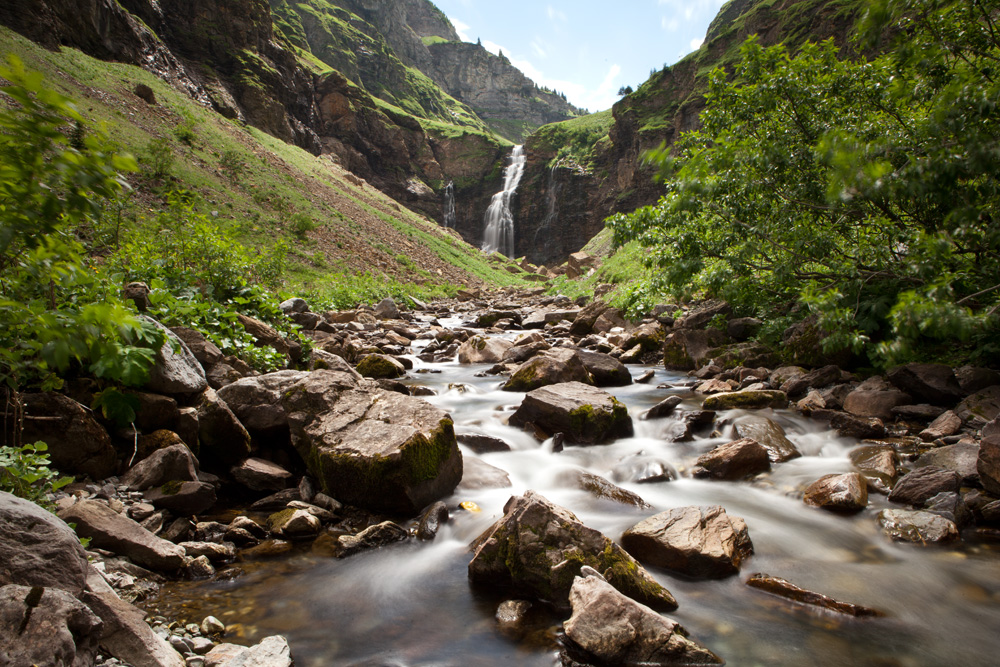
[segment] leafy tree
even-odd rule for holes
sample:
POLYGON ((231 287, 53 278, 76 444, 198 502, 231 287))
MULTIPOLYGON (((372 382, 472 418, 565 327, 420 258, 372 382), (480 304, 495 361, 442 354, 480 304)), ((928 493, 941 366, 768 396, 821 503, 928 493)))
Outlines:
POLYGON ((634 92, 631 86, 622 86, 618 91, 618 96, 623 97, 631 94, 634 92))
POLYGON ((679 294, 701 290, 728 299, 742 309, 767 314, 786 313, 797 301, 819 316, 828 348, 868 349, 877 363, 892 363, 948 350, 956 339, 973 340, 981 357, 996 355, 997 311, 1000 307, 1000 228, 993 221, 1000 198, 1000 118, 996 64, 1000 59, 1000 34, 994 29, 997 1, 887 0, 873 3, 860 38, 895 33, 901 45, 875 60, 841 61, 834 43, 808 44, 794 57, 781 45, 764 49, 753 37, 742 46, 742 61, 732 78, 720 69, 712 73, 700 130, 684 135, 672 153, 663 148, 647 156, 660 166, 667 192, 658 205, 609 220, 618 244, 636 240, 651 249, 647 261, 658 270, 655 286, 679 294))

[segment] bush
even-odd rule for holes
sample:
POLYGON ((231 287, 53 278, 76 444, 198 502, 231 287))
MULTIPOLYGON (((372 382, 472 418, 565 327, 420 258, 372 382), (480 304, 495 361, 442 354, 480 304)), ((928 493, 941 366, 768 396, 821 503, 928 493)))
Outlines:
POLYGON ((49 509, 54 507, 47 496, 54 491, 74 481, 72 477, 60 477, 58 473, 50 468, 50 463, 47 444, 42 441, 17 447, 0 446, 0 491, 5 491, 49 509))

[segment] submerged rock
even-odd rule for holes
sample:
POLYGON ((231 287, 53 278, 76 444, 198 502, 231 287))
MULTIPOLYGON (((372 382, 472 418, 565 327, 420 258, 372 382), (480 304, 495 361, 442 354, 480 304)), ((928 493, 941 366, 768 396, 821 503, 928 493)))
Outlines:
POLYGON ((654 610, 627 597, 597 575, 576 577, 571 588, 569 601, 574 614, 564 624, 565 635, 571 643, 569 652, 581 651, 583 660, 609 665, 642 665, 646 666, 689 665, 721 665, 725 662, 710 651, 689 639, 687 631, 676 622, 662 616, 654 610))
POLYGON ((626 530, 621 539, 623 547, 634 557, 642 563, 668 569, 693 578, 718 578, 737 573, 741 563, 753 553, 753 548, 745 522, 742 518, 728 515, 721 506, 690 506, 670 510, 648 518, 626 530))
POLYGON ((523 426, 532 423, 550 433, 564 433, 568 442, 580 444, 597 444, 606 442, 615 438, 632 436, 633 426, 626 407, 611 395, 601 390, 579 382, 567 382, 533 390, 526 395, 519 408, 510 418, 510 425, 523 426))
POLYGON ((474 554, 468 569, 470 580, 475 584, 508 589, 548 602, 560 608, 568 608, 570 587, 583 566, 590 566, 599 572, 616 588, 626 595, 660 610, 673 610, 678 605, 672 595, 619 546, 599 532, 584 525, 569 511, 552 503, 532 490, 523 495, 511 497, 504 507, 504 516, 471 544, 474 554))

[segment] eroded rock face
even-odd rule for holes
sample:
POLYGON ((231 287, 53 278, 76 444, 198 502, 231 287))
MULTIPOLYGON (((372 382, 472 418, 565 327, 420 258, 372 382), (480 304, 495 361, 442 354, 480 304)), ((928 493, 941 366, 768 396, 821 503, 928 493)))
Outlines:
POLYGON ((293 444, 327 494, 342 502, 377 511, 414 515, 428 504, 451 493, 460 481, 462 474, 462 458, 458 449, 450 415, 420 399, 379 389, 373 384, 336 371, 317 371, 285 391, 280 400, 287 414, 293 444))
POLYGON ((606 442, 618 437, 627 437, 633 434, 633 426, 626 407, 611 395, 601 390, 579 382, 567 382, 535 389, 527 394, 518 409, 510 419, 510 425, 523 426, 532 423, 551 434, 563 432, 569 442, 580 444, 596 444, 606 442))
POLYGON ((625 596, 597 575, 576 577, 570 592, 570 603, 574 614, 564 624, 566 636, 572 642, 571 651, 578 650, 583 652, 583 658, 608 665, 720 665, 724 662, 712 652, 689 639, 686 631, 682 626, 625 596))
POLYGON ((5 492, 0 492, 0 585, 13 584, 25 586, 42 586, 62 589, 78 595, 85 588, 87 573, 87 557, 76 534, 65 522, 33 503, 5 492))
POLYGON ((512 497, 504 507, 504 516, 472 544, 474 554, 469 566, 469 578, 473 583, 491 587, 511 589, 525 595, 549 602, 561 608, 569 607, 569 592, 582 566, 589 566, 601 573, 610 584, 629 597, 660 610, 674 610, 677 605, 672 595, 649 575, 628 553, 601 533, 584 525, 569 511, 552 503, 532 490, 523 495, 512 497))
POLYGON ((742 518, 729 516, 721 506, 692 506, 669 510, 644 520, 627 530, 622 536, 622 546, 640 562, 672 570, 690 577, 701 578, 718 578, 737 573, 742 562, 752 554, 753 548, 745 522, 742 518))

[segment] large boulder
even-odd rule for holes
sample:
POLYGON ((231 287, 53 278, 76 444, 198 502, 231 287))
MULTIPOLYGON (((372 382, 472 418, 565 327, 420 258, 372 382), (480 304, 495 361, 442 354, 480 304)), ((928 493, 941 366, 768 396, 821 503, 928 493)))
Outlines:
POLYGON ((885 509, 878 514, 878 522, 884 533, 895 541, 909 542, 922 545, 954 541, 959 538, 959 532, 954 522, 931 512, 891 509, 885 509))
POLYGON ((282 393, 289 387, 305 378, 309 374, 303 371, 283 370, 262 375, 240 379, 218 390, 218 395, 248 430, 260 434, 268 434, 287 426, 287 416, 280 400, 282 393))
POLYGON ((710 410, 744 409, 783 408, 788 407, 788 398, 784 392, 775 390, 745 390, 741 391, 722 393, 709 396, 703 401, 703 409, 710 410))
POLYGON ((509 423, 515 426, 523 426, 532 423, 551 434, 563 432, 568 442, 580 444, 597 444, 606 442, 618 437, 627 437, 633 435, 633 425, 626 406, 606 392, 579 382, 566 382, 536 389, 528 393, 517 410, 510 418, 509 423))
POLYGON ((909 405, 912 401, 912 397, 908 394, 897 389, 883 390, 865 390, 859 388, 848 394, 843 403, 843 409, 849 414, 860 417, 874 417, 884 420, 892 420, 894 416, 893 409, 900 406, 909 405))
POLYGON ((649 517, 626 530, 621 539, 622 546, 641 563, 665 568, 693 578, 721 578, 737 573, 741 563, 753 553, 753 547, 743 518, 729 516, 721 506, 690 506, 677 508, 649 517))
POLYGON ((366 378, 379 379, 392 379, 403 377, 406 373, 406 369, 404 365, 392 356, 381 354, 368 354, 357 364, 357 372, 366 378))
POLYGON ((142 460, 134 466, 121 477, 121 483, 136 491, 141 491, 173 481, 197 481, 199 464, 196 458, 187 446, 181 442, 165 448, 157 450, 142 460))
POLYGON ((701 366, 703 362, 707 360, 710 351, 723 343, 725 338, 721 331, 714 329, 706 330, 688 330, 676 331, 667 335, 663 348, 665 369, 686 371, 693 370, 701 366))
POLYGON ((866 508, 868 503, 867 484, 864 478, 859 472, 826 475, 809 485, 804 492, 804 502, 808 505, 833 511, 850 512, 860 511, 866 508))
POLYGON ((784 429, 776 422, 768 418, 754 415, 741 418, 735 425, 735 431, 740 438, 754 440, 767 450, 771 462, 776 463, 783 462, 802 456, 796 447, 786 436, 784 429))
POLYGON ((447 413, 418 398, 380 389, 375 384, 338 371, 315 371, 285 391, 280 400, 287 414, 293 444, 327 494, 345 503, 377 511, 414 515, 430 503, 450 494, 462 478, 462 460, 455 437, 451 418, 447 413))
POLYGON ((462 364, 470 364, 487 363, 494 364, 500 362, 508 350, 514 346, 514 342, 502 338, 479 336, 474 336, 459 346, 458 355, 458 361, 462 364))
POLYGON ((956 414, 966 422, 976 427, 981 427, 987 423, 1000 417, 1000 385, 993 385, 977 392, 965 398, 955 409, 956 414))
POLYGON ((475 584, 512 590, 520 594, 547 601, 560 608, 569 607, 569 592, 575 579, 584 565, 594 568, 615 588, 632 598, 659 610, 673 610, 678 605, 672 595, 619 546, 599 532, 584 525, 569 511, 552 503, 532 490, 522 496, 513 496, 504 506, 504 516, 472 543, 474 554, 468 568, 469 578, 475 584))
POLYGON ((211 461, 227 467, 243 460, 250 453, 250 436, 246 429, 229 407, 212 388, 207 388, 198 398, 194 406, 197 411, 199 431, 199 453, 202 461, 211 461))
POLYGON ((0 587, 0 663, 6 667, 82 667, 93 664, 97 655, 103 625, 100 618, 84 604, 68 592, 57 588, 31 587, 10 584, 0 587))
POLYGON ((72 529, 54 515, 31 502, 0 490, 0 585, 13 584, 28 586, 39 586, 63 589, 76 595, 85 588, 88 567, 87 558, 78 538, 72 529))
POLYGON ((977 470, 983 488, 995 495, 1000 495, 1000 435, 989 435, 982 440, 977 461, 977 470))
POLYGON ((127 664, 139 666, 172 667, 185 667, 185 660, 167 641, 154 632, 145 621, 146 613, 131 604, 122 600, 113 593, 88 593, 83 598, 90 609, 99 616, 103 624, 100 643, 102 648, 114 657, 127 664))
POLYGON ((215 487, 210 483, 198 481, 173 481, 150 489, 143 493, 144 500, 159 509, 165 509, 178 516, 190 516, 200 514, 208 510, 215 504, 217 499, 215 487))
POLYGON ((577 351, 566 348, 556 348, 544 352, 530 359, 517 368, 502 389, 508 391, 529 392, 537 388, 560 383, 574 382, 593 384, 593 379, 587 370, 577 351))
POLYGON ((722 665, 724 661, 707 649, 691 641, 683 627, 646 606, 636 602, 621 593, 595 573, 585 577, 576 577, 570 591, 570 604, 574 613, 564 624, 564 630, 569 643, 570 654, 582 652, 578 657, 587 662, 605 665, 642 665, 646 666, 691 665, 722 665))
POLYGON ((922 507, 926 501, 940 493, 957 492, 961 484, 961 479, 958 473, 954 471, 928 465, 917 469, 906 474, 896 483, 888 497, 890 501, 903 504, 908 504, 918 507, 922 507))
POLYGON ((835 365, 828 365, 790 379, 777 386, 789 396, 794 398, 805 394, 810 388, 819 389, 840 381, 842 373, 840 367, 835 365))
POLYGON ((771 465, 768 449, 756 441, 750 438, 742 438, 735 441, 719 445, 698 458, 696 465, 691 472, 693 477, 705 477, 722 480, 739 480, 769 470, 771 465))
POLYGON ((594 385, 599 387, 612 386, 624 386, 632 383, 631 374, 623 363, 607 354, 584 350, 579 350, 578 354, 586 369, 590 373, 594 385))
POLYGON ((911 363, 890 369, 886 376, 889 381, 901 390, 920 400, 936 405, 953 405, 964 396, 964 394, 952 368, 944 364, 911 363))
POLYGON ((181 569, 185 563, 185 553, 183 548, 158 537, 131 519, 116 512, 104 503, 92 500, 82 500, 60 511, 59 516, 63 521, 76 524, 76 533, 82 537, 90 538, 92 547, 105 549, 127 557, 140 566, 155 570, 171 571, 181 569))
POLYGON ((174 395, 198 394, 206 388, 208 384, 203 367, 185 343, 172 331, 150 317, 139 315, 140 319, 153 324, 167 336, 167 340, 161 348, 157 351, 154 364, 150 371, 150 376, 145 386, 150 392, 174 395))
POLYGON ((977 465, 982 447, 972 443, 965 442, 944 446, 933 449, 921 455, 916 462, 917 467, 932 466, 955 471, 960 477, 963 484, 972 485, 981 480, 977 465))
POLYGON ((91 412, 69 397, 54 392, 23 394, 24 416, 22 442, 44 441, 48 446, 48 452, 53 466, 66 473, 88 475, 95 480, 101 480, 115 473, 117 461, 117 455, 107 432, 94 418, 91 412))

